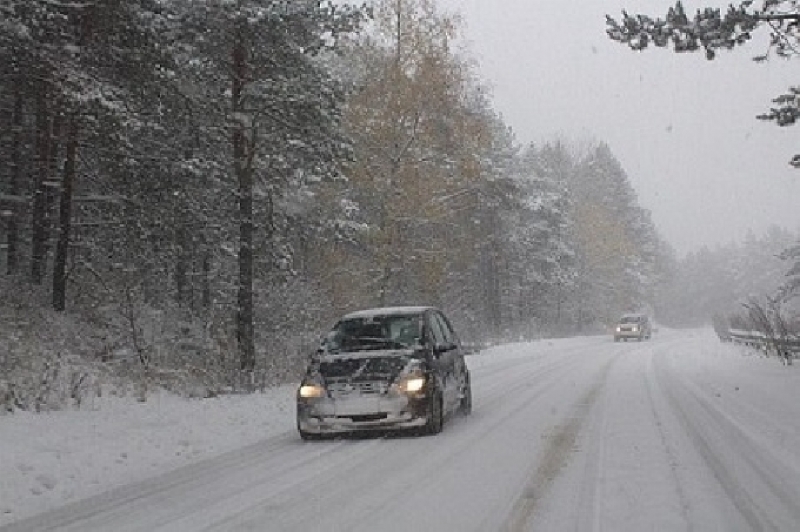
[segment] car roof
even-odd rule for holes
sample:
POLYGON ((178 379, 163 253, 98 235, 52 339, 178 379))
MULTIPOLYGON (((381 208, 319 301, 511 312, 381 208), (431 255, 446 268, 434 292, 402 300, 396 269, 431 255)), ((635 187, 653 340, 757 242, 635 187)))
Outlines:
POLYGON ((342 319, 364 318, 368 317, 388 315, 402 315, 406 314, 411 315, 420 314, 430 310, 435 310, 435 307, 425 306, 395 306, 393 307, 382 307, 366 309, 351 312, 343 316, 342 319))
POLYGON ((640 313, 628 313, 630 314, 625 314, 620 317, 622 318, 646 318, 647 316, 646 314, 640 313))

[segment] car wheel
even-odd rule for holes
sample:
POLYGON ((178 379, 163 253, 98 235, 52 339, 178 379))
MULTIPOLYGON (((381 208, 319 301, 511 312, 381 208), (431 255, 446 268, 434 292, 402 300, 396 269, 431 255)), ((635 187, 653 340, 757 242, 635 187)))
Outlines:
POLYGON ((428 411, 427 420, 423 430, 424 434, 433 435, 440 433, 442 431, 443 423, 443 409, 441 396, 438 393, 431 396, 431 400, 428 406, 428 411))
POLYGON ((467 379, 465 388, 462 393, 462 397, 460 403, 460 410, 462 414, 467 415, 471 414, 472 410, 472 401, 471 384, 468 376, 467 379))

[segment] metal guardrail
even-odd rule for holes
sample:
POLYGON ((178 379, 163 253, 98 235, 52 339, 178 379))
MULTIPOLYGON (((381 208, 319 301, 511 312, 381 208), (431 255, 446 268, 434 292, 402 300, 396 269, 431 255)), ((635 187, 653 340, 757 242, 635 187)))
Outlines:
POLYGON ((800 337, 796 336, 776 337, 771 337, 759 331, 755 331, 735 329, 729 329, 727 338, 721 338, 738 344, 761 350, 768 354, 773 353, 786 358, 800 358, 800 337))

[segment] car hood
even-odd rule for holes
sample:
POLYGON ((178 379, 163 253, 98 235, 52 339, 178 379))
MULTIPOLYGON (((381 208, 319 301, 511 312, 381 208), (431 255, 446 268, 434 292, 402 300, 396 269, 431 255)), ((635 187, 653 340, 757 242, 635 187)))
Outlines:
POLYGON ((315 363, 315 371, 326 383, 337 382, 380 381, 390 382, 396 380, 399 375, 420 364, 420 359, 414 356, 414 349, 391 349, 389 350, 380 350, 345 352, 321 355, 315 363))

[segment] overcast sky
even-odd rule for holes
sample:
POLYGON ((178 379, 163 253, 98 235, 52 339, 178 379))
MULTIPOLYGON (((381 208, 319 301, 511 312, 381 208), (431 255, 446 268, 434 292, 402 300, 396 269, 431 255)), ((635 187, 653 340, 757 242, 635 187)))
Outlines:
MULTIPOLYGON (((492 90, 494 103, 521 143, 542 142, 559 138, 580 143, 603 141, 608 143, 628 174, 643 207, 649 209, 660 232, 681 256, 705 245, 712 247, 742 240, 749 230, 760 236, 773 224, 795 230, 800 229, 800 170, 793 170, 787 163, 800 149, 800 126, 781 128, 772 123, 756 120, 755 116, 769 109, 772 99, 798 80, 793 74, 800 66, 800 60, 788 61, 774 58, 767 64, 755 64, 751 58, 765 50, 765 32, 757 42, 725 53, 709 63, 702 54, 679 54, 658 48, 637 53, 605 37, 605 13, 617 17, 623 8, 631 12, 662 16, 673 2, 660 0, 438 0, 444 9, 462 13, 467 48, 479 65, 480 75, 492 90)), ((690 12, 700 5, 726 5, 712 0, 705 3, 684 2, 690 12)))

